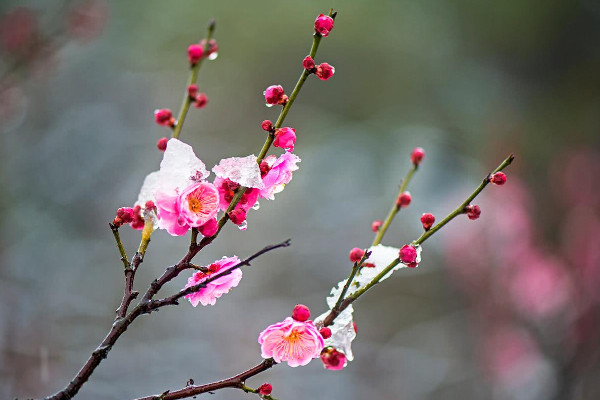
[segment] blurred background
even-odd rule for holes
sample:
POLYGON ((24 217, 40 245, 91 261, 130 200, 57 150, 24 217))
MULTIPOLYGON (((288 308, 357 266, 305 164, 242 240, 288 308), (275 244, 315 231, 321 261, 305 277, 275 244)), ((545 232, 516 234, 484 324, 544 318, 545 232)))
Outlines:
MULTIPOLYGON (((190 377, 200 384, 233 375, 261 361, 257 336, 264 327, 286 317, 297 302, 308 305, 315 316, 325 311, 328 290, 350 272, 348 250, 372 243, 371 221, 384 218, 410 165, 409 152, 422 145, 428 154, 410 186, 414 202, 399 214, 383 244, 399 246, 421 235, 420 214, 432 211, 439 220, 458 205, 511 151, 517 156, 504 187, 489 187, 477 201, 484 213, 476 222, 462 216, 426 243, 420 268, 401 271, 356 303, 355 360, 342 371, 326 371, 318 360, 303 368, 277 367, 248 382, 254 388, 268 380, 277 398, 412 399, 596 399, 600 397, 600 187, 600 45, 600 3, 594 0, 420 1, 177 1, 0 1, 0 398, 45 396, 64 387, 109 329, 122 293, 122 266, 108 225, 118 207, 132 205, 145 175, 157 168, 162 155, 154 145, 168 130, 153 123, 153 109, 165 107, 178 110, 188 76, 187 46, 203 37, 208 19, 216 18, 219 57, 201 67, 199 89, 210 97, 206 109, 191 109, 181 136, 210 168, 222 158, 258 153, 265 137, 259 122, 277 117, 277 110, 264 107, 263 90, 270 84, 281 84, 290 92, 310 47, 314 18, 332 6, 339 11, 334 30, 322 43, 315 61, 334 64, 337 74, 327 82, 309 79, 285 122, 297 130, 296 152, 303 161, 285 191, 250 214, 246 233, 231 226, 195 260, 203 266, 224 255, 246 255, 290 236, 293 246, 264 256, 247 269, 241 285, 211 307, 192 308, 187 302, 136 321, 78 395, 82 399, 126 399, 182 387, 190 377)), ((158 230, 136 279, 139 290, 185 253, 189 241, 158 230)), ((130 255, 139 243, 139 231, 124 228, 121 233, 130 255)), ((224 389, 210 398, 241 399, 251 395, 224 389)), ((186 275, 165 289, 167 295, 184 286, 186 275)))

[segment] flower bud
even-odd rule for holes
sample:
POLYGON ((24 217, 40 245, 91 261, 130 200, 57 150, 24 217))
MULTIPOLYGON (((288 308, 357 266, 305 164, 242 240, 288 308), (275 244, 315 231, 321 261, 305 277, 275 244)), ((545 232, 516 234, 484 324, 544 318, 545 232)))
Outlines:
POLYGON ((271 167, 268 162, 267 162, 263 160, 260 164, 259 167, 261 174, 261 178, 264 178, 268 173, 271 169, 271 167))
POLYGON ((241 225, 246 219, 246 213, 244 210, 240 209, 234 209, 233 211, 229 212, 229 216, 233 224, 237 225, 241 225))
POLYGON ((321 14, 315 19, 315 31, 323 37, 327 37, 334 26, 334 21, 331 17, 321 14))
POLYGON ((293 308, 292 318, 297 321, 302 322, 303 322, 307 321, 310 317, 310 311, 308 307, 302 304, 298 304, 293 308))
POLYGON ((204 93, 200 93, 196 96, 194 104, 196 108, 201 108, 205 107, 208 101, 208 97, 204 93))
POLYGON ((492 173, 490 180, 492 183, 500 186, 505 184, 507 179, 506 175, 502 172, 497 172, 493 174, 492 173))
POLYGON ((414 246, 408 245, 403 245, 399 252, 399 258, 402 263, 406 264, 410 264, 415 262, 417 258, 417 251, 414 246))
POLYGON ((302 64, 303 67, 310 72, 315 68, 315 63, 312 57, 309 55, 310 56, 306 56, 303 61, 302 64))
POLYGON ((480 217, 481 213, 481 208, 477 205, 469 205, 465 207, 465 211, 469 219, 474 220, 478 219, 480 217))
POLYGON ((154 111, 155 118, 155 122, 160 125, 165 126, 173 126, 175 122, 174 118, 173 118, 171 110, 167 109, 158 109, 154 111))
POLYGON ((403 208, 408 207, 408 206, 411 202, 412 198, 410 194, 410 192, 406 191, 402 193, 401 193, 398 198, 396 204, 398 208, 403 208))
POLYGON ((421 220, 424 230, 427 231, 432 227, 435 221, 435 218, 433 214, 429 213, 424 213, 421 218, 421 220))
POLYGON ((280 128, 275 131, 275 139, 273 142, 273 146, 283 148, 290 151, 293 151, 296 140, 296 133, 295 135, 296 130, 292 128, 288 127, 283 127, 285 128, 280 128))
POLYGON ((193 44, 188 47, 188 58, 191 65, 193 65, 197 64, 202 57, 203 55, 203 48, 201 45, 197 44, 193 44))
POLYGON ((273 131, 273 123, 269 120, 264 120, 261 124, 261 128, 265 131, 269 132, 273 131))
POLYGON ((214 235, 218 230, 218 224, 217 220, 214 218, 209 220, 201 226, 198 229, 201 234, 206 237, 210 237, 214 235))
POLYGON ((332 332, 330 328, 326 327, 324 327, 320 329, 319 332, 323 338, 323 339, 327 339, 331 337, 332 336, 332 332))
POLYGON ((416 166, 418 166, 424 158, 425 156, 425 152, 423 148, 419 147, 417 147, 411 152, 410 156, 412 163, 416 166))
POLYGON ((268 106, 277 105, 282 105, 287 102, 287 98, 281 85, 271 85, 264 91, 265 101, 268 106))
POLYGON ((164 152, 166 150, 168 141, 169 139, 166 137, 161 137, 157 142, 157 147, 160 151, 164 152))
POLYGON ((382 221, 380 220, 375 220, 377 221, 373 221, 371 225, 371 230, 374 232, 378 232, 380 228, 382 225, 382 221))
POLYGON ((192 100, 195 99, 198 94, 199 89, 197 84, 192 84, 188 86, 187 91, 188 95, 192 100))
POLYGON ((315 73, 318 78, 325 81, 332 77, 333 76, 335 72, 335 68, 329 64, 327 63, 321 63, 317 68, 316 73, 315 73))
POLYGON ((364 256, 365 252, 363 249, 358 248, 354 248, 350 251, 349 256, 350 261, 354 263, 359 262, 362 258, 364 256))
POLYGON ((258 389, 258 393, 261 395, 270 395, 272 391, 272 385, 268 383, 263 383, 258 389))
POLYGON ((338 351, 332 347, 328 347, 322 351, 320 356, 325 368, 331 370, 340 370, 344 368, 347 363, 347 359, 344 353, 338 351))

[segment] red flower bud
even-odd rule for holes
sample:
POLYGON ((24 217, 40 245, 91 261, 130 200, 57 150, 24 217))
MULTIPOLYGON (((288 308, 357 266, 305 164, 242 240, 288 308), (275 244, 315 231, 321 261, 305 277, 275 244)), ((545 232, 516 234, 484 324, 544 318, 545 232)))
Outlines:
POLYGON ((269 120, 264 120, 261 124, 261 128, 265 131, 270 132, 274 130, 273 123, 269 120))
POLYGON ((199 89, 197 84, 192 84, 188 86, 187 91, 188 95, 191 99, 195 99, 198 94, 199 89))
POLYGON ((435 221, 435 218, 433 214, 429 213, 424 213, 421 218, 421 220, 424 230, 428 231, 433 225, 435 221))
POLYGON ((281 85, 271 85, 264 91, 265 101, 268 106, 277 105, 282 105, 286 103, 288 98, 285 94, 283 89, 281 85))
POLYGON ((349 254, 349 258, 351 262, 355 263, 360 261, 364 255, 365 253, 366 252, 362 249, 358 248, 353 248, 350 252, 349 254))
POLYGON ((490 180, 492 183, 500 186, 505 184, 507 180, 507 179, 506 175, 502 172, 496 172, 498 173, 494 173, 491 177, 490 180))
POLYGON ((234 209, 233 211, 229 212, 229 216, 233 224, 237 225, 241 225, 246 219, 246 213, 244 210, 240 209, 234 209))
POLYGON ((311 72, 315 67, 315 63, 312 57, 310 56, 306 56, 303 61, 302 64, 305 69, 311 72))
MULTIPOLYGON (((206 54, 205 55, 209 60, 213 60, 217 58, 218 54, 218 52, 217 54, 219 48, 217 43, 215 39, 210 39, 209 44, 209 46, 206 54)), ((200 46, 204 49, 206 45, 206 39, 202 39, 200 42, 200 46)))
POLYGON ((397 207, 401 208, 406 207, 411 203, 412 198, 409 192, 405 191, 399 196, 396 203, 397 207))
POLYGON ((161 137, 157 142, 157 147, 160 151, 164 152, 166 150, 168 141, 169 139, 166 137, 161 137))
POLYGON ((331 329, 327 327, 324 327, 320 329, 319 332, 323 338, 323 339, 327 339, 331 337, 332 333, 331 329))
POLYGON ((327 80, 333 76, 335 72, 335 68, 329 64, 327 63, 321 63, 317 68, 316 73, 315 73, 318 78, 322 80, 327 80))
POLYGON ((173 118, 171 110, 167 109, 158 109, 154 111, 155 121, 158 124, 164 126, 173 126, 175 122, 175 119, 173 118))
POLYGON ((406 264, 410 264, 415 262, 417 258, 417 251, 414 246, 408 245, 403 245, 399 252, 399 258, 402 263, 406 264))
POLYGON ((205 107, 208 101, 208 97, 203 93, 201 93, 196 96, 194 105, 195 105, 196 108, 201 108, 205 107))
POLYGON ((380 228, 382 225, 382 221, 380 220, 375 220, 377 221, 373 221, 371 225, 371 230, 374 232, 378 232, 380 228))
POLYGON ((424 158, 425 156, 425 152, 423 148, 419 147, 417 147, 411 152, 410 156, 412 163, 416 166, 418 166, 424 158))
POLYGON ((469 219, 474 220, 478 219, 480 217, 481 213, 481 208, 477 205, 468 205, 465 209, 466 212, 469 219))
POLYGON ((268 383, 263 383, 258 389, 258 393, 261 395, 270 395, 272 391, 272 385, 268 383))
POLYGON ((194 65, 198 63, 198 61, 202 58, 203 54, 203 48, 201 45, 197 44, 193 44, 188 47, 188 57, 190 64, 194 65))
POLYGON ((310 311, 308 307, 304 305, 300 304, 298 304, 293 308, 292 318, 297 321, 302 322, 303 322, 307 321, 310 317, 310 311))
POLYGON ((334 21, 331 17, 321 14, 315 19, 315 31, 323 37, 327 37, 334 26, 334 21))
POLYGON ((331 347, 328 347, 321 352, 321 359, 326 369, 333 370, 341 370, 346 366, 347 362, 346 356, 342 353, 331 347))

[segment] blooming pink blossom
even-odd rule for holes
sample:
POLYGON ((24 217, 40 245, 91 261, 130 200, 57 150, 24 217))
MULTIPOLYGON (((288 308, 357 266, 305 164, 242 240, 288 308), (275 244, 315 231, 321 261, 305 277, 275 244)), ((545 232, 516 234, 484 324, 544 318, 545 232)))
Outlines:
POLYGON ((324 37, 327 37, 334 26, 334 21, 332 17, 322 14, 320 14, 315 21, 315 31, 324 37))
POLYGON ((319 357, 324 346, 324 342, 322 337, 312 321, 300 322, 288 316, 284 321, 269 326, 258 336, 258 341, 261 346, 261 356, 264 358, 273 358, 277 363, 287 362, 289 366, 294 367, 306 365, 314 358, 319 357))
POLYGON ((347 359, 344 353, 340 352, 333 347, 329 347, 322 351, 320 356, 325 368, 331 370, 342 370, 347 364, 347 359))
POLYGON ((274 156, 268 156, 263 160, 270 168, 263 179, 264 188, 260 190, 260 197, 272 200, 274 199, 274 194, 281 192, 284 188, 292 179, 292 172, 298 170, 297 163, 301 161, 301 159, 295 155, 287 151, 278 158, 274 156))
POLYGON ((292 128, 288 127, 283 127, 285 128, 280 128, 275 131, 275 139, 272 146, 283 148, 290 151, 293 151, 296 140, 296 133, 295 135, 296 130, 292 128))
POLYGON ((217 189, 213 184, 206 182, 197 182, 187 187, 179 194, 173 192, 167 193, 160 191, 155 193, 157 209, 157 215, 162 227, 164 227, 171 235, 183 235, 192 227, 200 227, 213 218, 217 214, 219 207, 219 194, 217 189))
MULTIPOLYGON (((236 268, 226 275, 206 284, 206 286, 192 293, 185 296, 195 308, 200 302, 203 306, 210 305, 215 305, 216 299, 229 292, 234 287, 238 285, 242 278, 242 269, 236 268)), ((189 278, 186 288, 196 285, 205 281, 214 274, 225 271, 238 264, 240 261, 236 255, 231 257, 224 257, 210 265, 207 272, 196 272, 193 276, 189 278)))
POLYGON ((333 76, 335 72, 335 68, 329 64, 327 63, 321 63, 321 64, 317 66, 316 71, 315 73, 318 78, 325 81, 329 79, 333 76))

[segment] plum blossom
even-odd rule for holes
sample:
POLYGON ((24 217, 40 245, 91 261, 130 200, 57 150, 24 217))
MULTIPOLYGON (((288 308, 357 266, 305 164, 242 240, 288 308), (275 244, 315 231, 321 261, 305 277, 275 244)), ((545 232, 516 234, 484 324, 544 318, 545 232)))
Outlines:
POLYGON ((324 347, 324 340, 311 320, 303 322, 295 320, 291 317, 287 317, 281 322, 271 325, 261 332, 257 341, 261 346, 261 356, 264 358, 273 358, 277 363, 287 362, 289 366, 294 367, 307 365, 312 359, 319 357, 324 347))
MULTIPOLYGON (((237 286, 242 278, 242 270, 239 268, 233 270, 228 274, 208 283, 206 287, 202 288, 195 292, 185 296, 195 308, 200 302, 203 306, 210 305, 215 305, 216 299, 229 292, 232 288, 237 286)), ((224 257, 210 265, 207 272, 199 271, 189 278, 186 288, 196 285, 205 281, 210 277, 215 274, 223 271, 229 269, 241 261, 236 255, 231 257, 224 257)))
POLYGON ((151 173, 146 177, 140 191, 136 205, 144 205, 151 200, 156 206, 157 228, 166 229, 171 235, 184 235, 192 227, 200 227, 215 217, 218 211, 219 197, 217 188, 204 180, 210 175, 203 162, 197 158, 190 146, 176 139, 169 139, 159 170, 151 173))
POLYGON ((296 133, 295 135, 296 130, 292 128, 288 127, 284 127, 276 130, 275 133, 275 138, 273 142, 273 146, 285 149, 289 151, 293 151, 296 140, 296 133))
POLYGON ((292 172, 300 169, 297 165, 302 159, 291 153, 287 152, 277 158, 273 155, 266 157, 263 161, 269 168, 267 173, 263 178, 264 187, 260 191, 260 197, 272 200, 274 199, 274 194, 283 191, 286 184, 288 184, 292 179, 292 172))

